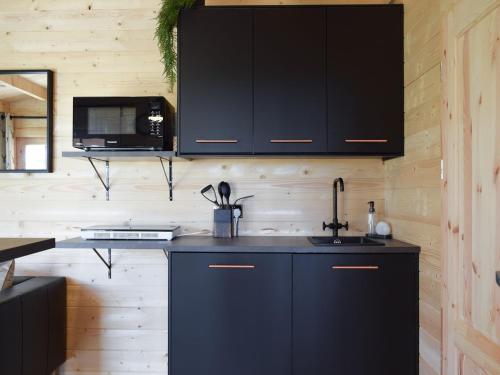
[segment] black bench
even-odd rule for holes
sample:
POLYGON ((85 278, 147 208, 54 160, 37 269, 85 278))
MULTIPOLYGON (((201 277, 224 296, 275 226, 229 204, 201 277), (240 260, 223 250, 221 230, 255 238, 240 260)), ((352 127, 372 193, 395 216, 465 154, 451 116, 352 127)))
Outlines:
POLYGON ((14 287, 0 291, 0 374, 17 375, 46 375, 51 373, 64 363, 66 358, 66 279, 62 277, 14 277, 14 287))

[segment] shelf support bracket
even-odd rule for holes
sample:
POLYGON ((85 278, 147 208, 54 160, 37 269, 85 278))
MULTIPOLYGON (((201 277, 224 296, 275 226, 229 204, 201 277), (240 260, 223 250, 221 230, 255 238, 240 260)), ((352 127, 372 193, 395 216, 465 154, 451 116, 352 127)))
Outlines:
POLYGON ((87 158, 94 170, 96 174, 104 188, 106 192, 106 200, 109 201, 109 192, 110 188, 109 179, 109 161, 90 157, 87 157, 87 158), (105 163, 105 180, 104 180, 94 164, 93 160, 100 161, 105 163))
POLYGON ((172 159, 166 159, 160 156, 159 158, 162 168, 164 174, 169 188, 169 200, 172 201, 173 199, 173 182, 172 163, 172 159), (168 163, 168 175, 164 162, 164 160, 169 162, 168 163))
POLYGON ((98 251, 94 248, 92 250, 94 251, 96 255, 97 255, 107 268, 108 270, 108 278, 111 279, 112 277, 112 261, 111 250, 112 249, 108 248, 108 259, 107 263, 106 261, 98 251))
POLYGON ((169 258, 169 254, 167 249, 162 249, 167 260, 167 262, 169 258))

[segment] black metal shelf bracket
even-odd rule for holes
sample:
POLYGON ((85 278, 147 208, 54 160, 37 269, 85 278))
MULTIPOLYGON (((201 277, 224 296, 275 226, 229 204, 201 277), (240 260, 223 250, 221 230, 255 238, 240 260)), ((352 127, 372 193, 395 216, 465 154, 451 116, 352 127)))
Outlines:
POLYGON ((96 174, 104 188, 106 192, 106 200, 109 201, 109 193, 110 189, 109 176, 109 161, 90 157, 87 157, 87 158, 94 170, 96 174), (95 165, 93 161, 93 160, 100 161, 105 163, 105 181, 102 177, 95 165))
POLYGON ((167 262, 169 258, 169 254, 167 249, 162 249, 167 260, 167 262))
POLYGON ((163 172, 167 181, 168 186, 169 190, 169 200, 173 202, 173 180, 172 163, 172 159, 167 159, 160 156, 159 158, 163 172), (164 160, 169 162, 168 163, 168 175, 165 167, 164 160))
POLYGON ((108 259, 107 263, 106 261, 102 256, 96 249, 96 248, 91 249, 93 250, 103 263, 104 263, 108 270, 108 278, 111 279, 112 277, 112 261, 111 250, 112 249, 108 248, 108 259))
MULTIPOLYGON (((118 157, 123 156, 133 156, 131 155, 103 155, 103 158, 95 157, 96 152, 92 153, 95 155, 85 155, 85 152, 66 152, 66 156, 63 151, 63 157, 82 157, 88 160, 95 172, 99 180, 106 192, 106 200, 110 201, 110 174, 109 176, 110 168, 110 159, 114 156, 118 157), (97 169, 95 161, 103 162, 105 169, 103 174, 97 169)), ((152 155, 154 158, 158 157, 160 164, 168 185, 169 193, 169 200, 173 202, 173 164, 171 155, 157 155, 162 152, 156 152, 156 155, 152 155)), ((149 156, 147 155, 137 155, 140 157, 149 156)), ((164 152, 168 154, 173 154, 170 152, 164 152)))

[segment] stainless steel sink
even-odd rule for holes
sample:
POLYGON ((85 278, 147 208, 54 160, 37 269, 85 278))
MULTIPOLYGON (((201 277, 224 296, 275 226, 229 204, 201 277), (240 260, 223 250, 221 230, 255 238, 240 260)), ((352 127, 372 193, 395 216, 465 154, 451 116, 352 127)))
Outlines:
POLYGON ((331 236, 327 237, 323 236, 321 237, 308 237, 308 239, 313 245, 318 246, 386 246, 383 242, 376 241, 365 237, 354 237, 356 236, 348 237, 333 237, 331 236))

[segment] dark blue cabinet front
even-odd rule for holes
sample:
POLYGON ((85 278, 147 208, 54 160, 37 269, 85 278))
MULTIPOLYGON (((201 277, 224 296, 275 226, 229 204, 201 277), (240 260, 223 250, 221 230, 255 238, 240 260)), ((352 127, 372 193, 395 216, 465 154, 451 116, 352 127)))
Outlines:
POLYGON ((251 9, 236 8, 196 7, 182 12, 179 19, 179 70, 178 91, 179 151, 184 154, 252 154, 252 104, 253 100, 252 71, 252 31, 253 13, 251 9))
POLYGON ((418 254, 301 254, 197 253, 173 253, 170 259, 169 375, 374 375, 418 375, 418 254))
POLYGON ((179 63, 178 98, 179 150, 182 155, 370 155, 392 157, 402 155, 404 151, 403 119, 404 115, 403 5, 324 6, 195 7, 181 11, 179 21, 179 63))
POLYGON ((291 375, 291 308, 292 256, 284 254, 210 254, 173 253, 170 260, 170 312, 169 375, 291 375))
POLYGON ((414 254, 307 254, 293 256, 293 375, 417 375, 418 368, 418 257, 414 254))

